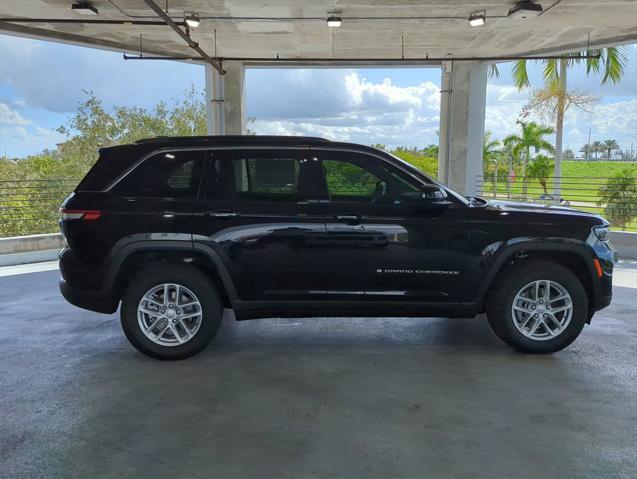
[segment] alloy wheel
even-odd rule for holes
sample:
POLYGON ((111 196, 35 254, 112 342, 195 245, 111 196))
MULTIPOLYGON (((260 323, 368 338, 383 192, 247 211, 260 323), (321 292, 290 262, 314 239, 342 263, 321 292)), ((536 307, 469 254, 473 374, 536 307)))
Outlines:
POLYGON ((155 343, 164 346, 178 346, 190 341, 197 333, 202 323, 202 306, 194 293, 183 285, 171 283, 166 283, 154 286, 144 294, 139 303, 137 310, 138 324, 145 336, 155 343))
POLYGON ((518 291, 513 301, 512 308, 512 319, 515 326, 522 335, 530 339, 540 341, 553 339, 562 333, 567 327, 571 320, 573 312, 573 302, 567 290, 557 282, 549 280, 536 280, 526 285, 518 291))

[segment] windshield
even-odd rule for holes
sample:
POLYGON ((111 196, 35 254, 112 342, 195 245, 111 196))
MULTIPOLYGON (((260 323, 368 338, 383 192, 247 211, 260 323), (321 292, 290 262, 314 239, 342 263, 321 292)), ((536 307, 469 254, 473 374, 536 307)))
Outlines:
POLYGON ((414 173, 428 181, 439 186, 445 190, 449 196, 451 196, 456 199, 461 203, 466 206, 471 206, 470 202, 467 198, 452 190, 443 184, 432 178, 421 170, 400 158, 388 152, 384 152, 395 160, 399 162, 406 169, 414 173))

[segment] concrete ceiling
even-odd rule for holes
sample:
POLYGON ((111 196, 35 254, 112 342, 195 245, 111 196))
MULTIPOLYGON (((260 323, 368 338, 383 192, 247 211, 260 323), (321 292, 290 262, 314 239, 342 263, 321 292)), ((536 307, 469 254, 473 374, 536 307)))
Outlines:
MULTIPOLYGON (((523 22, 505 17, 514 2, 505 0, 428 0, 424 1, 372 0, 341 1, 303 0, 261 0, 257 2, 226 0, 168 0, 169 14, 174 20, 182 20, 184 11, 196 12, 202 16, 202 23, 191 35, 210 56, 215 56, 213 34, 216 29, 216 55, 223 57, 283 57, 376 58, 400 58, 404 47, 404 58, 443 57, 495 57, 559 52, 583 49, 590 33, 591 44, 604 46, 637 40, 637 0, 539 0, 545 11, 542 15, 523 22), (467 20, 469 13, 485 9, 487 17, 487 26, 471 28, 467 20), (341 28, 327 28, 325 20, 327 13, 334 10, 342 12, 343 24, 341 28), (236 17, 277 17, 277 20, 249 19, 236 17), (421 17, 459 17, 433 19, 421 17), (221 19, 204 17, 230 17, 221 19)), ((141 34, 145 52, 174 56, 195 54, 169 26, 33 23, 0 22, 0 31, 137 53, 141 34)), ((159 20, 143 0, 91 0, 92 4, 99 9, 99 16, 84 17, 71 10, 72 0, 1 0, 0 17, 123 20, 159 20)), ((166 0, 154 0, 164 9, 166 0)))

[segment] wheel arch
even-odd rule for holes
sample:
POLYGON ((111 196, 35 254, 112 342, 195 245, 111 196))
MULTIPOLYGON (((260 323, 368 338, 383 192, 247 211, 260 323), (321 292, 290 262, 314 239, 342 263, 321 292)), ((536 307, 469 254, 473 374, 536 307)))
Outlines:
POLYGON ((522 241, 506 247, 494 256, 477 296, 477 301, 483 303, 498 276, 511 266, 530 260, 544 260, 559 264, 573 272, 581 282, 587 294, 592 312, 595 303, 595 299, 599 294, 599 283, 596 279, 593 261, 594 257, 584 244, 546 241, 540 242, 522 241))
POLYGON ((152 264, 176 264, 183 263, 196 267, 212 278, 219 289, 226 307, 233 307, 238 298, 234 284, 226 266, 219 254, 214 248, 204 245, 193 246, 191 241, 138 241, 124 246, 112 255, 109 268, 106 275, 104 289, 119 300, 137 271, 152 264))

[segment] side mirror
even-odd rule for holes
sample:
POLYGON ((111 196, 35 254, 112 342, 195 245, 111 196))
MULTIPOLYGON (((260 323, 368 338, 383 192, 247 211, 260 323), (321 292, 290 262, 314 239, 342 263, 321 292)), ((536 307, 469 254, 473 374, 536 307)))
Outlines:
POLYGON ((421 191, 422 198, 420 202, 419 208, 423 210, 440 210, 448 207, 452 204, 448 199, 447 191, 435 184, 426 184, 422 186, 421 191))
POLYGON ((423 184, 419 192, 410 192, 402 195, 403 200, 405 203, 418 210, 434 210, 443 209, 451 205, 451 203, 445 190, 436 184, 423 184))
POLYGON ((422 195, 422 199, 428 202, 436 202, 443 201, 447 199, 447 194, 445 190, 439 186, 435 184, 431 183, 426 184, 422 185, 421 190, 422 195))

